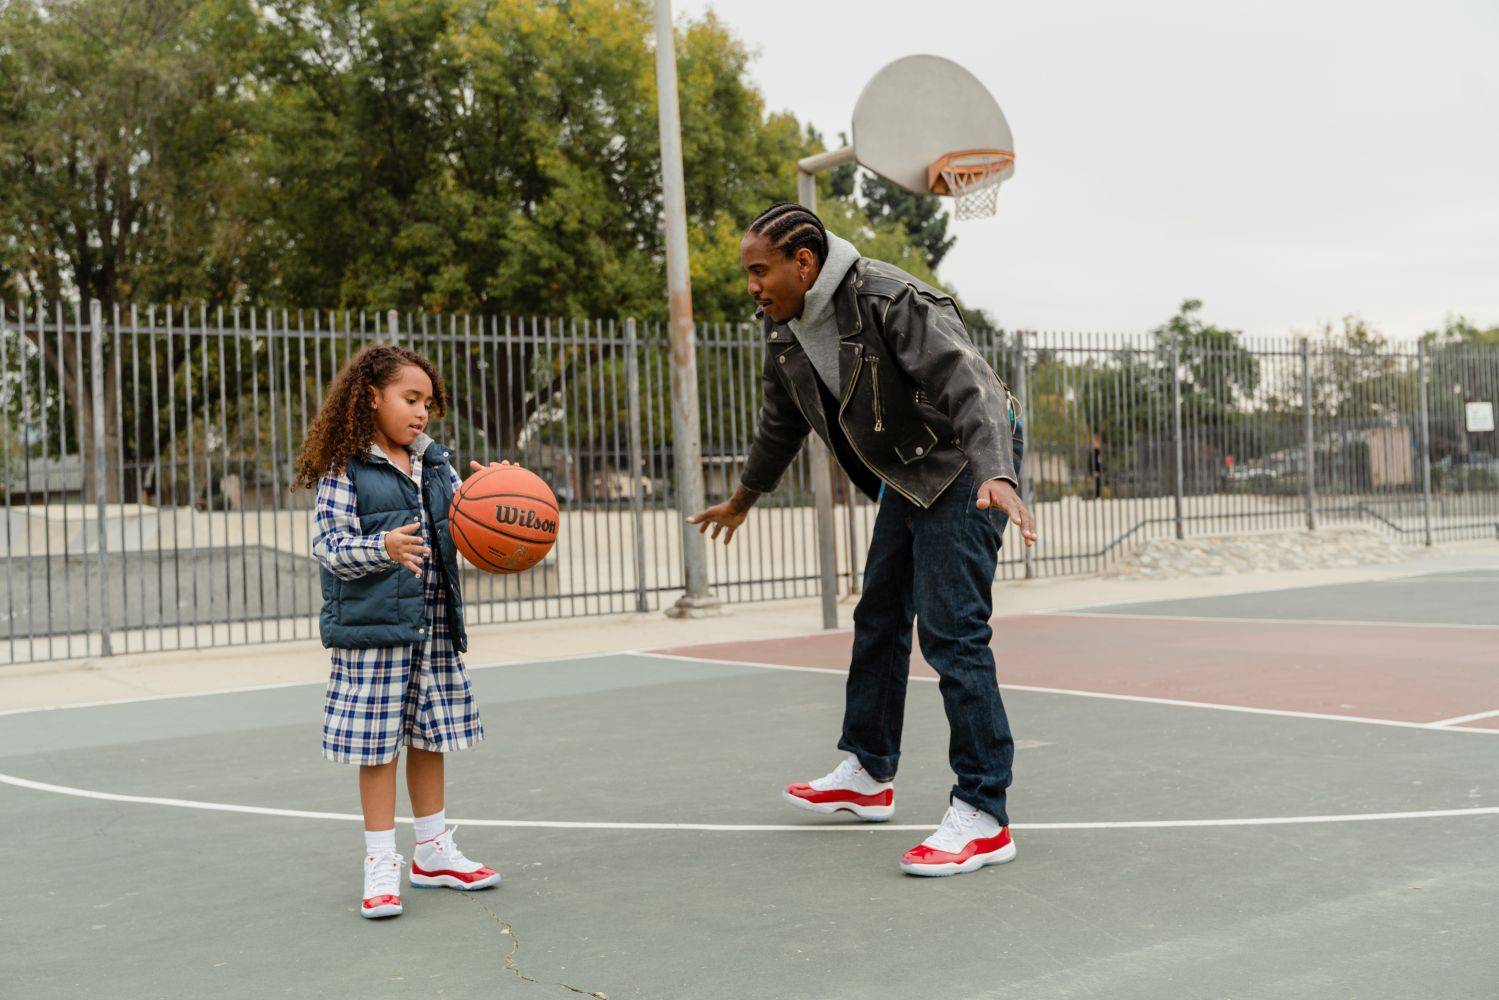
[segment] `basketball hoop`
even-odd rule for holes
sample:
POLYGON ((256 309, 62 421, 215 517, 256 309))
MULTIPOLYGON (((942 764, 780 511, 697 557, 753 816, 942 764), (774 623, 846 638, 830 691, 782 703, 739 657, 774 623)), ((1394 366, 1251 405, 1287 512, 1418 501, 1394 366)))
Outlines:
POLYGON ((931 164, 928 170, 928 185, 932 194, 952 197, 954 201, 954 217, 958 222, 993 216, 997 210, 997 195, 1000 183, 1013 173, 1014 153, 1003 149, 968 149, 945 154, 931 164))

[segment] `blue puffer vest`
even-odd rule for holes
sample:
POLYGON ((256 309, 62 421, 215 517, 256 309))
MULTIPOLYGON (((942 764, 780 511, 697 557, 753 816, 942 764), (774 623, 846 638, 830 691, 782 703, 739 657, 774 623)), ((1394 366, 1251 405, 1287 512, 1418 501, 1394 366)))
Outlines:
MULTIPOLYGON (((421 503, 425 505, 431 530, 425 541, 437 558, 448 597, 451 637, 458 652, 466 650, 458 559, 449 528, 449 513, 454 494, 449 471, 449 449, 434 442, 428 445, 422 457, 422 487, 419 495, 415 482, 385 460, 355 456, 346 471, 355 488, 360 527, 367 536, 419 520, 421 503)), ((320 619, 321 640, 324 647, 363 648, 406 645, 425 640, 427 627, 423 579, 402 566, 393 565, 351 580, 341 580, 325 568, 320 571, 324 602, 320 619)))

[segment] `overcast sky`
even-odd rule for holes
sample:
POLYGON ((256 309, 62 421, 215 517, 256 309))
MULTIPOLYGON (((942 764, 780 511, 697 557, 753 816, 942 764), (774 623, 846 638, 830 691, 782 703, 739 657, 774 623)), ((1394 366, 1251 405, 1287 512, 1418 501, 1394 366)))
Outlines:
POLYGON ((788 109, 835 140, 870 74, 901 55, 925 52, 952 58, 972 70, 996 95, 1015 134, 1016 174, 1000 192, 997 218, 953 226, 959 241, 940 269, 944 281, 1009 327, 1127 332, 1156 326, 1187 296, 1204 299, 1206 318, 1254 335, 1289 335, 1355 312, 1396 339, 1413 338, 1454 313, 1499 325, 1499 1, 1189 0, 1027 0, 674 0, 676 12, 696 15, 710 7, 759 53, 750 70, 772 109, 788 109))

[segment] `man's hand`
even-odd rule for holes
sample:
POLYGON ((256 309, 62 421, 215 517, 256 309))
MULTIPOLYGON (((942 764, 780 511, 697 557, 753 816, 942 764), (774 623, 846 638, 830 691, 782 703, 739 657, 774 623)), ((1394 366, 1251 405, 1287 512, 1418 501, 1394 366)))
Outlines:
POLYGON ((496 468, 510 466, 514 464, 508 461, 492 462, 486 467, 476 461, 470 460, 470 467, 473 472, 477 472, 482 471, 486 468, 496 468))
POLYGON ((429 551, 424 545, 420 534, 421 526, 419 520, 385 532, 384 547, 393 559, 420 577, 422 570, 422 561, 429 551))
POLYGON ((1017 526, 1027 547, 1033 546, 1038 537, 1036 532, 1034 519, 1011 483, 1001 479, 993 479, 981 484, 975 505, 980 509, 998 508, 1007 514, 1011 523, 1017 526))
POLYGON ((759 497, 758 493, 740 484, 730 499, 691 516, 686 519, 688 523, 698 525, 700 533, 706 532, 712 526, 711 538, 716 540, 722 531, 724 535, 723 541, 726 546, 737 530, 746 520, 749 509, 759 497))

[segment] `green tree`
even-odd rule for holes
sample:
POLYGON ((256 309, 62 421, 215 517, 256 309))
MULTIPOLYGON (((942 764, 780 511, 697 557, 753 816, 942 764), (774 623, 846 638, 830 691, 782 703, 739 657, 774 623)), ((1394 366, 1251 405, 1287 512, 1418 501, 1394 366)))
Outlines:
MULTIPOLYGON (((131 298, 220 298, 231 291, 245 235, 231 209, 247 181, 237 161, 244 148, 238 92, 251 85, 245 52, 255 30, 249 6, 239 0, 154 0, 122 5, 93 0, 44 7, 34 0, 0 7, 0 190, 6 191, 0 212, 0 270, 18 297, 99 299, 108 318, 116 304, 131 298)), ((104 398, 95 400, 85 384, 79 359, 86 353, 76 324, 67 324, 49 338, 27 329, 46 366, 57 373, 62 405, 85 427, 90 425, 95 404, 113 414, 117 404, 113 380, 106 379, 104 398)), ((107 423, 106 448, 118 449, 117 427, 107 423)), ((72 445, 91 456, 92 438, 72 445)))
MULTIPOLYGON (((0 12, 0 279, 20 298, 99 298, 108 321, 114 304, 170 300, 226 307, 304 306, 319 309, 662 319, 666 315, 651 7, 645 0, 146 0, 10 1, 0 12)), ((712 15, 677 23, 677 45, 696 314, 702 323, 743 320, 750 312, 736 253, 744 225, 768 204, 795 196, 794 162, 821 145, 788 114, 770 114, 748 75, 749 51, 712 15)), ((528 386, 497 401, 459 399, 454 421, 487 428, 491 452, 502 453, 556 409, 552 396, 584 373, 608 371, 598 338, 557 351, 453 351, 451 382, 528 386)), ((829 196, 823 214, 864 249, 931 279, 932 270, 895 220, 871 220, 852 205, 829 196)), ((217 369, 219 346, 176 337, 154 357, 158 398, 217 369)), ((61 343, 45 338, 35 345, 63 378, 70 419, 91 405, 74 364, 82 346, 69 330, 61 343)), ((229 416, 260 374, 225 357, 229 416)), ((204 400, 183 391, 172 409, 177 427, 197 426, 204 400)), ((125 457, 177 445, 136 439, 126 430, 125 457)), ((149 378, 122 358, 125 385, 149 378)), ((315 396, 315 375, 294 372, 315 396)))
POLYGON ((920 247, 930 268, 935 270, 955 243, 957 237, 947 236, 948 216, 942 206, 941 199, 935 196, 915 194, 867 170, 861 180, 862 207, 872 221, 878 223, 890 222, 898 223, 913 242, 920 247))

